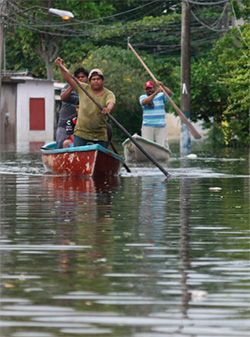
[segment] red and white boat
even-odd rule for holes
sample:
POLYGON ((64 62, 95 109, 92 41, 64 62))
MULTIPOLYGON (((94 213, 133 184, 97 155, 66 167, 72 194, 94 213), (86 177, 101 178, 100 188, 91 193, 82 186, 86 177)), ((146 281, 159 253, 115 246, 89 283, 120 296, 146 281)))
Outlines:
POLYGON ((124 162, 122 157, 110 150, 105 148, 98 144, 89 145, 85 146, 71 147, 59 149, 56 148, 56 142, 51 142, 41 147, 42 159, 46 172, 48 172, 63 175, 72 175, 93 177, 104 176, 117 176, 120 172, 121 166, 124 162))

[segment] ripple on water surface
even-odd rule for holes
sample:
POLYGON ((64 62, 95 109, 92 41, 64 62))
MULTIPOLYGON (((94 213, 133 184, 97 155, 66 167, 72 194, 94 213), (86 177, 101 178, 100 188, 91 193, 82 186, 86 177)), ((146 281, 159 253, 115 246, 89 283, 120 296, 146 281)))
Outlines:
POLYGON ((180 159, 171 161, 168 169, 172 177, 166 185, 164 175, 155 167, 131 167, 133 173, 129 174, 122 170, 122 179, 114 185, 100 188, 90 182, 83 184, 81 180, 72 185, 70 179, 52 179, 43 175, 41 160, 10 160, 0 164, 1 230, 0 242, 1 266, 1 284, 0 335, 4 337, 52 337, 93 336, 125 337, 242 337, 249 336, 250 327, 249 312, 249 187, 244 170, 233 169, 239 165, 243 165, 244 161, 199 157, 185 161, 185 167, 180 165, 180 159))

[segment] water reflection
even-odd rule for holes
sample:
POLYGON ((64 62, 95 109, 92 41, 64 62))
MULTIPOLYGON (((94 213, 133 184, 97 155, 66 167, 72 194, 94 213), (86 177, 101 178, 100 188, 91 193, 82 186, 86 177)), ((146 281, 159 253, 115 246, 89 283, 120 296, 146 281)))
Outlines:
POLYGON ((138 229, 144 237, 146 241, 151 242, 155 242, 161 238, 163 234, 163 228, 161 225, 162 219, 166 218, 166 213, 167 189, 168 185, 167 181, 162 180, 162 183, 154 179, 150 179, 146 177, 140 177, 140 185, 138 191, 139 208, 138 219, 139 223, 138 229))
POLYGON ((98 220, 100 221, 99 216, 101 209, 99 206, 102 204, 106 206, 105 217, 108 217, 109 210, 112 206, 114 191, 119 187, 120 181, 120 177, 111 177, 102 179, 102 177, 93 179, 94 178, 85 178, 65 176, 46 176, 43 181, 44 187, 56 200, 56 205, 55 210, 58 218, 62 218, 67 222, 75 220, 81 220, 95 222, 98 220), (82 218, 83 214, 86 218, 82 218))
POLYGON ((180 263, 181 285, 181 289, 182 293, 181 298, 181 305, 183 318, 188 318, 188 312, 190 296, 190 293, 188 285, 188 272, 190 269, 189 248, 190 238, 190 218, 191 208, 190 201, 192 181, 189 179, 185 178, 180 181, 180 238, 179 249, 180 263))
MULTIPOLYGON (((163 175, 153 168, 136 168, 136 174, 127 175, 107 181, 43 175, 24 172, 20 156, 20 171, 9 174, 16 161, 6 155, 7 164, 0 164, 4 171, 0 174, 1 222, 0 250, 1 278, 1 315, 0 324, 1 336, 12 337, 110 336, 115 337, 181 337, 201 336, 242 337, 248 336, 250 327, 248 294, 250 286, 249 277, 249 177, 243 160, 238 162, 210 161, 210 167, 199 159, 186 162, 187 166, 170 167, 174 177, 165 184, 163 175)), ((31 163, 30 171, 34 162, 25 155, 25 163, 31 163)))
POLYGON ((69 176, 60 176, 48 175, 44 177, 44 182, 47 186, 48 190, 51 190, 55 192, 60 191, 68 192, 69 191, 74 191, 88 193, 101 193, 110 192, 114 188, 119 186, 120 182, 120 176, 108 177, 98 177, 92 178, 88 177, 84 178, 85 177, 69 176))

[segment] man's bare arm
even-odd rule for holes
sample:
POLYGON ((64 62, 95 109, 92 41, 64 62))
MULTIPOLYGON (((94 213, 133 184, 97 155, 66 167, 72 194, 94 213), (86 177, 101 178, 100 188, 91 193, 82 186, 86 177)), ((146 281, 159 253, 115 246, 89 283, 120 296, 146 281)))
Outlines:
POLYGON ((55 61, 55 64, 59 66, 61 73, 65 81, 66 81, 75 89, 77 86, 76 82, 72 79, 72 76, 67 68, 65 67, 63 59, 62 60, 59 56, 55 61))

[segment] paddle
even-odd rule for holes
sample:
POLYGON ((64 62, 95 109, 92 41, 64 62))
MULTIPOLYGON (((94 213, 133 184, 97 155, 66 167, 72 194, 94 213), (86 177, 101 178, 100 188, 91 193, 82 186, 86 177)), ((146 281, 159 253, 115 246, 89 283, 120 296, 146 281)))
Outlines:
MULTIPOLYGON (((70 73, 66 67, 61 64, 60 67, 71 77, 82 91, 95 103, 100 110, 104 109, 103 108, 87 91, 83 88, 79 82, 76 77, 75 77, 70 73)), ((117 155, 118 153, 115 147, 111 141, 110 139, 110 145, 114 153, 115 152, 117 155)), ((129 167, 123 162, 122 164, 128 173, 131 173, 131 171, 129 167)), ((106 123, 107 125, 108 128, 108 123, 106 123)))
POLYGON ((155 159, 146 151, 145 150, 131 135, 114 117, 110 114, 108 116, 118 127, 119 128, 124 132, 131 141, 132 142, 137 146, 144 155, 162 171, 167 178, 171 177, 170 176, 170 175, 155 159))
MULTIPOLYGON (((163 85, 160 85, 160 87, 165 94, 171 104, 174 108, 178 114, 182 122, 186 124, 194 138, 199 139, 202 137, 185 115, 175 103, 171 97, 168 94, 166 90, 163 85)), ((128 46, 132 51, 137 58, 138 59, 149 74, 155 83, 159 82, 154 75, 147 66, 129 42, 128 41, 128 46)))
MULTIPOLYGON (((119 154, 114 145, 111 141, 110 139, 110 145, 113 151, 117 154, 119 154)), ((129 167, 127 166, 125 162, 123 162, 123 165, 127 172, 130 173, 131 173, 131 171, 129 167)), ((108 124, 110 124, 106 122, 107 126, 108 127, 109 127, 108 124)), ((111 124, 110 127, 111 129, 111 124)))
MULTIPOLYGON (((122 164, 128 173, 131 173, 131 171, 129 167, 127 166, 125 162, 122 163, 122 164)), ((111 141, 110 143, 111 147, 113 151, 117 154, 118 154, 118 153, 113 143, 111 141)))
MULTIPOLYGON (((108 118, 113 121, 114 124, 124 132, 127 136, 141 151, 144 155, 162 171, 167 178, 169 178, 170 174, 143 148, 130 134, 111 114, 108 114, 108 118)), ((70 73, 66 67, 61 64, 60 67, 66 72, 67 72, 77 85, 92 101, 101 111, 103 108, 95 99, 95 98, 91 96, 87 90, 82 86, 81 85, 79 81, 70 73)))
MULTIPOLYGON (((145 150, 131 135, 116 119, 115 117, 110 114, 108 114, 108 118, 119 128, 124 132, 127 136, 141 151, 148 159, 152 162, 165 174, 167 178, 170 176, 168 172, 148 153, 145 150)), ((81 85, 76 78, 75 79, 73 75, 71 75, 74 80, 81 89, 97 106, 101 111, 103 108, 86 90, 85 88, 81 86, 81 85)), ((124 162, 124 168, 126 164, 124 162)), ((130 169, 129 172, 131 172, 130 169)))
MULTIPOLYGON (((108 118, 119 128, 124 132, 127 136, 141 151, 148 159, 152 162, 165 174, 167 178, 170 176, 168 172, 148 153, 145 150, 131 135, 116 119, 115 117, 110 114, 108 114, 108 118)), ((81 88, 94 103, 102 110, 102 106, 97 102, 96 103, 95 99, 80 85, 81 88)))

